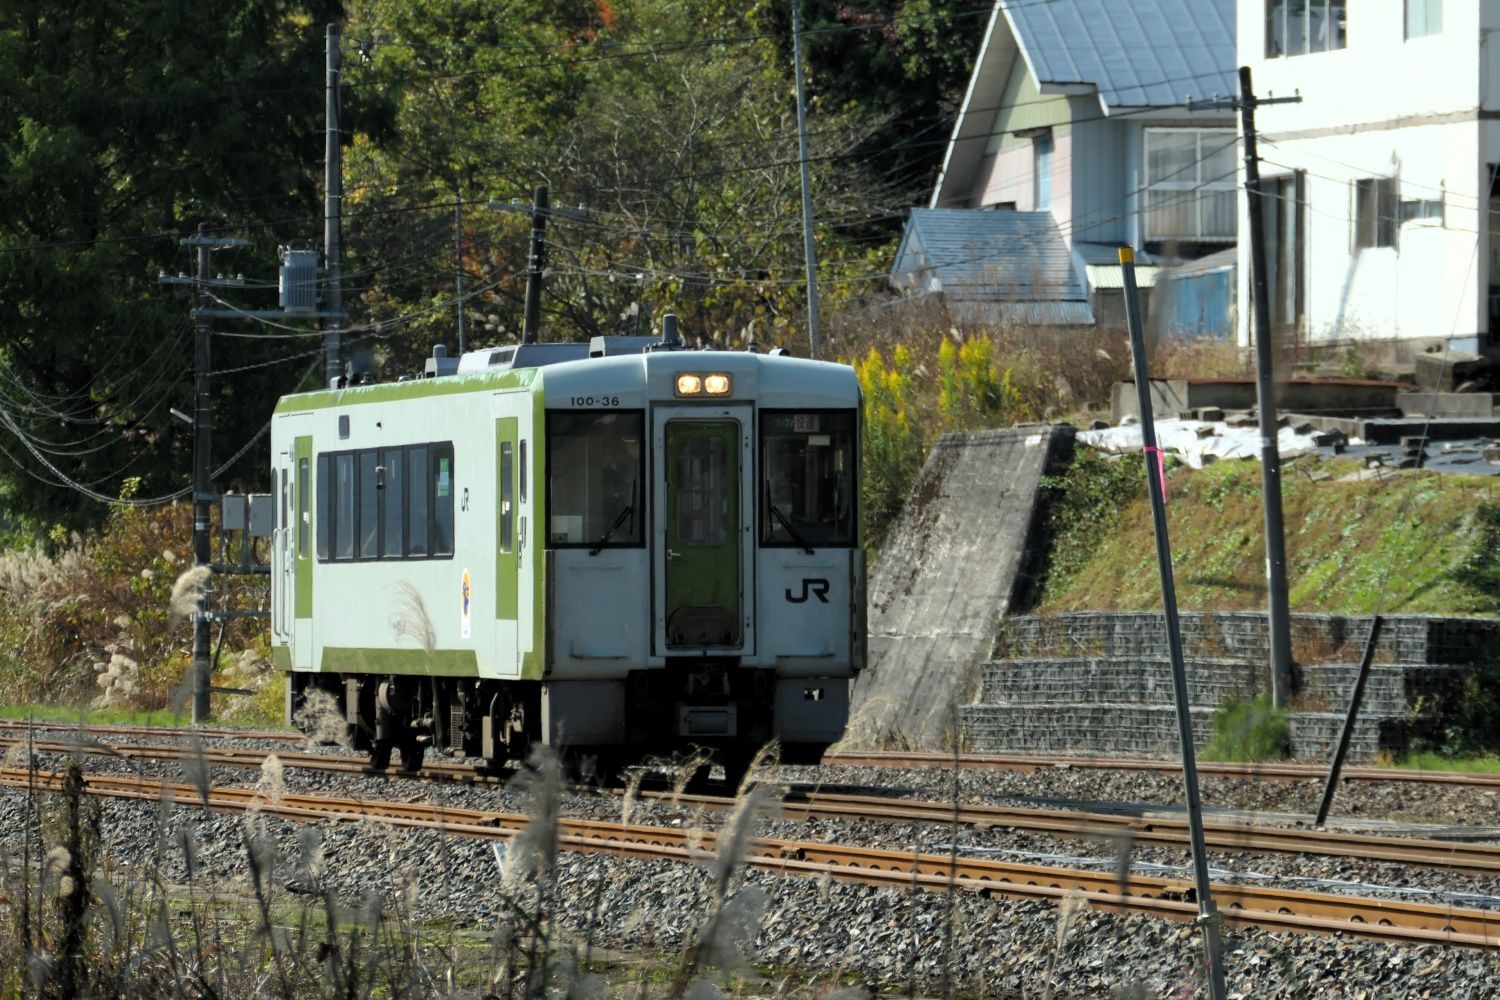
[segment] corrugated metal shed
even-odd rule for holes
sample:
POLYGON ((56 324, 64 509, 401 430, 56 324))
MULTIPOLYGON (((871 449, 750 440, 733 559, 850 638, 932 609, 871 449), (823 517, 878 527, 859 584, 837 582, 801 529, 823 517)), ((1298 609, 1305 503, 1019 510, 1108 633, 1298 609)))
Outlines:
POLYGON ((1053 324, 1093 323, 1087 297, 1073 264, 1073 257, 1050 212, 981 211, 913 208, 892 273, 892 283, 920 294, 942 293, 957 312, 959 304, 1002 308, 984 310, 1008 322, 1053 324))
POLYGON ((1189 98, 1236 94, 1235 0, 1054 0, 1004 5, 1003 9, 1036 80, 1043 89, 1093 85, 1106 112, 1123 107, 1170 107, 1183 104, 1189 98))

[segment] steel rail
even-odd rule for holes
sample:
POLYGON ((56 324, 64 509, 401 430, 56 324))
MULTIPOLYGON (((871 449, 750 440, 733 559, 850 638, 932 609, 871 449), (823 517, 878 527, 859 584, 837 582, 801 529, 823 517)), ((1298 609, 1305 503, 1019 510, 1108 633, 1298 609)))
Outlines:
MULTIPOLYGON (((1023 772, 1076 769, 1179 773, 1182 767, 1179 762, 1141 758, 1116 758, 995 754, 966 754, 958 757, 958 767, 965 770, 1003 770, 1023 772)), ((1500 774, 1447 771, 1429 771, 1365 766, 1343 768, 1342 780, 1468 786, 1500 790, 1500 774)), ((1325 765, 1290 763, 1270 763, 1248 764, 1199 762, 1198 769, 1204 775, 1223 778, 1257 780, 1324 780, 1328 774, 1325 765)), ((953 768, 955 759, 952 754, 921 752, 846 751, 825 754, 821 763, 834 766, 919 768, 953 768)))
MULTIPOLYGON (((1365 834, 1223 822, 1205 823, 1206 843, 1217 851, 1239 853, 1313 855, 1402 864, 1490 877, 1500 875, 1500 846, 1423 838, 1396 838, 1365 834)), ((1126 839, 1139 843, 1178 847, 1188 843, 1186 821, 1179 818, 963 803, 956 820, 968 827, 1013 829, 1071 839, 1126 839)), ((816 818, 948 825, 955 821, 952 803, 792 789, 780 800, 779 813, 786 819, 816 818)), ((248 748, 188 747, 173 745, 90 745, 58 741, 33 741, 36 750, 63 754, 80 750, 128 759, 183 760, 199 758, 209 764, 258 769, 274 751, 248 748)), ((289 751, 274 753, 283 765, 337 773, 380 775, 402 773, 373 771, 364 758, 289 751)), ((414 777, 477 783, 501 783, 501 778, 479 774, 468 764, 430 764, 414 777)), ((731 798, 642 791, 640 797, 711 809, 729 809, 736 803, 731 798)), ((0 747, 11 742, 0 736, 0 747)))
MULTIPOLYGON (((304 743, 306 735, 290 730, 244 730, 231 727, 162 727, 0 719, 0 729, 33 729, 37 731, 71 731, 97 735, 181 738, 194 736, 304 743)), ((1180 771, 1179 762, 1142 758, 1071 756, 1043 756, 1013 754, 967 754, 959 757, 959 768, 1034 771, 1064 769, 1138 771, 1173 773, 1180 771)), ((1470 786, 1500 790, 1500 774, 1444 771, 1408 770, 1368 766, 1343 769, 1343 781, 1406 782, 1470 786)), ((1245 764, 1198 762, 1200 773, 1216 777, 1255 780, 1324 780, 1327 767, 1315 764, 1281 763, 1245 764)), ((849 751, 824 754, 823 764, 840 766, 929 767, 952 768, 955 759, 950 754, 915 752, 849 751)))
POLYGON ((248 739, 305 743, 307 738, 304 733, 288 730, 254 730, 229 727, 147 726, 128 724, 94 724, 89 722, 0 719, 0 729, 82 733, 100 735, 145 737, 186 738, 192 737, 248 739))
MULTIPOLYGON (((988 897, 1057 900, 1072 895, 1099 909, 1148 914, 1175 920, 1193 920, 1197 914, 1189 881, 1131 875, 1123 882, 1111 874, 961 857, 955 864, 946 856, 769 838, 751 838, 746 844, 745 864, 758 869, 795 875, 824 876, 896 888, 971 891, 988 897)), ((1396 942, 1433 943, 1480 949, 1500 949, 1500 913, 1400 901, 1234 885, 1216 885, 1213 891, 1224 907, 1223 918, 1233 923, 1306 933, 1341 933, 1396 942)), ((192 805, 229 813, 253 812, 299 822, 375 822, 397 827, 431 829, 462 837, 505 840, 531 821, 526 815, 406 803, 296 795, 272 795, 253 789, 200 786, 115 775, 87 775, 83 789, 91 795, 192 805)), ((559 848, 567 851, 696 862, 710 855, 718 841, 712 832, 564 818, 558 824, 559 848)), ((0 784, 55 793, 63 789, 60 774, 9 768, 0 770, 0 784)))

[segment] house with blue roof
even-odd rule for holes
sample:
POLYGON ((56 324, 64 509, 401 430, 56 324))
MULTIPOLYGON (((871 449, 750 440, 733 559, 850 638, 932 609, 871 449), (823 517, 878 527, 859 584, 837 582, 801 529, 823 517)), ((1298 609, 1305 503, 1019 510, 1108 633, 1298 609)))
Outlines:
MULTIPOLYGON (((995 4, 930 203, 912 210, 892 273, 892 283, 912 298, 940 295, 956 317, 965 322, 1124 326, 1117 248, 1125 244, 1137 250, 1139 283, 1149 289, 1163 266, 1213 257, 1224 266, 1194 269, 1231 286, 1237 224, 1237 129, 1233 111, 1189 109, 1189 101, 1236 94, 1235 0, 1001 0, 995 4)), ((1180 316, 1190 332, 1229 337, 1233 327, 1231 296, 1216 294, 1207 315, 1184 279, 1170 308, 1158 294, 1154 309, 1171 323, 1180 316)))

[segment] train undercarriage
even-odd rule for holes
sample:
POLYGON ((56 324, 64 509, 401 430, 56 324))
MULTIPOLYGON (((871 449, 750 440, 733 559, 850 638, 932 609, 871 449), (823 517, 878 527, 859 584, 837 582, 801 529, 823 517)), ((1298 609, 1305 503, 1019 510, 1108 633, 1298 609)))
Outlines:
MULTIPOLYGON (((623 727, 614 742, 570 743, 566 717, 556 724, 544 718, 543 682, 400 675, 290 673, 288 687, 288 715, 309 732, 342 733, 351 747, 369 755, 371 768, 385 770, 396 760, 405 772, 419 771, 428 753, 482 759, 484 767, 497 771, 509 763, 523 763, 537 744, 550 743, 579 779, 614 784, 625 766, 660 761, 696 768, 695 783, 707 782, 712 764, 723 768, 723 782, 735 787, 774 734, 775 670, 740 668, 735 661, 683 658, 656 669, 632 671, 617 689, 623 698, 623 727), (311 713, 338 717, 314 719, 311 713)), ((823 744, 795 744, 781 748, 781 760, 814 762, 827 746, 823 744)))

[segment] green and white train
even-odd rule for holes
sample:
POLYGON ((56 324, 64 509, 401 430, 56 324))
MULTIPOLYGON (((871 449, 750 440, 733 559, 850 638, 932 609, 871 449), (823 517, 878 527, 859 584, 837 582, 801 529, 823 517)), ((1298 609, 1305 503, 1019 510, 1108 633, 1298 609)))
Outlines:
POLYGON ((791 758, 814 756, 840 737, 847 720, 850 683, 864 661, 865 583, 858 514, 860 394, 852 368, 781 355, 682 350, 669 317, 667 338, 596 338, 592 344, 524 344, 428 360, 426 377, 285 396, 274 409, 272 447, 278 525, 273 546, 272 639, 276 663, 289 673, 288 715, 316 688, 331 693, 375 767, 388 767, 392 749, 414 770, 429 744, 501 764, 541 741, 597 761, 605 770, 645 754, 711 749, 732 777, 773 737, 791 758))

